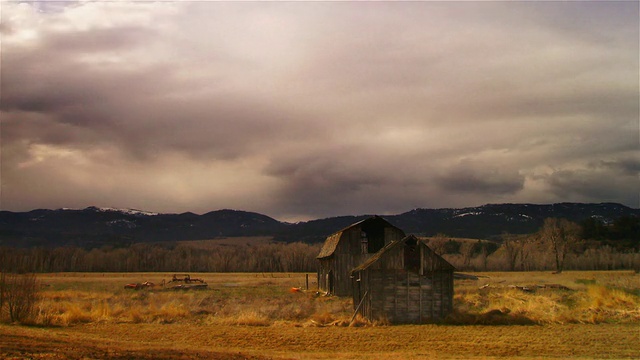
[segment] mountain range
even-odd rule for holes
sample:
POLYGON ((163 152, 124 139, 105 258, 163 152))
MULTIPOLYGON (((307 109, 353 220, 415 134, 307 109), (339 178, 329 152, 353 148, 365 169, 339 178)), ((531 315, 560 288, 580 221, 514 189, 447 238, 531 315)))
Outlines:
MULTIPOLYGON (((127 246, 133 243, 210 239, 224 237, 255 236, 273 236, 275 240, 314 242, 322 241, 327 235, 372 215, 332 217, 296 223, 281 222, 263 214, 234 210, 219 210, 200 215, 192 213, 172 214, 154 213, 136 210, 90 207, 83 209, 61 209, 53 210, 41 209, 24 212, 0 211, 0 246, 26 247, 43 246, 47 247, 66 246, 76 246, 87 248, 106 246, 127 246)), ((398 215, 383 215, 383 217, 406 232, 424 236, 431 236, 440 233, 453 237, 485 239, 497 238, 505 232, 516 234, 532 233, 538 230, 545 219, 550 217, 563 218, 576 222, 595 219, 606 226, 623 217, 640 218, 640 209, 635 209, 616 203, 558 203, 554 204, 489 204, 477 207, 429 209, 415 209, 398 215)))

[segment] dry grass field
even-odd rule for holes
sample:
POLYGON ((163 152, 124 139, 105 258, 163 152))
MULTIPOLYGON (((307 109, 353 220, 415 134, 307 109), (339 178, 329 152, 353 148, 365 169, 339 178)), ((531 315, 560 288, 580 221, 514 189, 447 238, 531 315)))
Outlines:
MULTIPOLYGON (((204 290, 178 291, 156 287, 137 291, 123 289, 125 283, 170 281, 172 274, 148 273, 99 274, 71 273, 39 275, 43 293, 33 319, 29 325, 0 324, 0 358, 17 359, 289 359, 369 358, 410 359, 433 358, 483 359, 498 358, 537 359, 541 358, 618 359, 640 357, 640 275, 630 272, 568 272, 557 275, 541 273, 482 273, 480 280, 456 280, 454 304, 456 312, 443 324, 389 326, 383 322, 369 323, 361 319, 350 322, 353 311, 350 299, 320 296, 313 291, 291 291, 305 286, 305 274, 190 274, 206 280, 210 287, 204 290)), ((315 274, 310 274, 310 288, 314 288, 315 274)))

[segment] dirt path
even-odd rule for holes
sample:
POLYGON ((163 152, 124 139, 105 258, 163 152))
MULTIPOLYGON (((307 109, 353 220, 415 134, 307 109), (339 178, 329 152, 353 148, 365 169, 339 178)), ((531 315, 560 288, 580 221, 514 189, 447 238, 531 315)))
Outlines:
POLYGON ((439 326, 435 325, 352 328, 337 327, 309 328, 282 325, 261 327, 171 324, 98 324, 48 329, 0 325, 0 358, 28 359, 267 359, 271 358, 288 359, 368 358, 403 359, 442 358, 474 359, 483 358, 515 358, 519 359, 556 358, 590 359, 597 358, 636 358, 640 353, 640 327, 636 324, 564 325, 542 326, 439 326))

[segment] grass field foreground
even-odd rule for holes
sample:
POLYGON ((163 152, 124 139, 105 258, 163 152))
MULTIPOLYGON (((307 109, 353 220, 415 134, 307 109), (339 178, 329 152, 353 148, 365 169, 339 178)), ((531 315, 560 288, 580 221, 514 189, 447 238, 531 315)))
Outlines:
MULTIPOLYGON (((169 274, 147 273, 126 274, 50 274, 39 276, 45 287, 33 324, 43 326, 67 326, 83 323, 190 323, 270 326, 279 323, 288 323, 293 326, 323 325, 333 323, 348 325, 353 310, 351 299, 322 296, 313 291, 315 274, 310 274, 310 291, 291 291, 306 287, 306 274, 192 274, 208 281, 209 289, 196 291, 177 291, 156 287, 137 291, 124 289, 123 284, 147 281, 157 283, 171 278, 169 274)), ((536 273, 480 273, 480 280, 455 280, 454 313, 444 322, 451 324, 513 324, 624 323, 640 323, 640 275, 630 272, 568 272, 558 275, 540 272, 536 273)))
MULTIPOLYGON (((0 325, 0 354, 6 358, 62 359, 83 358, 257 358, 398 358, 554 358, 637 358, 640 351, 640 275, 630 272, 568 272, 557 275, 542 273, 482 273, 480 280, 456 280, 454 302, 455 311, 444 324, 388 326, 383 322, 369 323, 361 319, 349 323, 354 310, 350 299, 320 296, 314 291, 296 291, 305 286, 305 274, 190 274, 207 280, 209 289, 194 291, 179 291, 156 288, 141 290, 124 290, 123 284, 134 282, 169 280, 171 274, 145 273, 103 274, 47 274, 38 276, 44 288, 32 326, 0 325), (64 349, 75 349, 66 355, 64 349)), ((312 273, 310 287, 314 286, 312 273)))

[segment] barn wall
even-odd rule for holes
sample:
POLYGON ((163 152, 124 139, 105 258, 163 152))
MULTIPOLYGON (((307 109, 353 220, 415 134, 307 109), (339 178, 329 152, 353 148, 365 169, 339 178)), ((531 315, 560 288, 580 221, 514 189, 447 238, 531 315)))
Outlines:
POLYGON ((377 261, 366 269, 356 273, 353 280, 354 298, 354 308, 362 302, 358 311, 362 315, 371 320, 386 319, 393 323, 421 323, 443 319, 453 310, 453 270, 449 268, 434 269, 434 264, 444 265, 438 261, 438 257, 424 245, 421 245, 421 257, 423 261, 423 266, 428 265, 429 267, 421 271, 423 275, 413 271, 408 271, 403 268, 403 246, 398 246, 386 253, 377 261))
MULTIPOLYGON (((332 294, 338 296, 352 296, 353 290, 351 272, 354 268, 370 258, 374 254, 362 254, 361 247, 361 226, 355 226, 344 231, 341 236, 334 253, 325 264, 325 269, 319 269, 319 290, 324 291, 331 292, 328 285, 329 270, 331 270, 334 278, 334 289, 332 294), (320 286, 321 282, 324 285, 320 286)), ((384 227, 385 245, 393 241, 401 239, 405 236, 401 230, 391 227, 384 227)), ((321 258, 321 264, 320 268, 323 268, 323 263, 321 258)))
POLYGON ((385 230, 385 245, 397 240, 400 240, 405 237, 405 233, 399 229, 391 227, 386 227, 385 230))
POLYGON ((318 287, 319 291, 323 291, 328 292, 330 291, 329 286, 328 277, 329 275, 329 271, 331 267, 331 258, 326 258, 324 259, 319 259, 318 274, 318 287))
POLYGON ((453 276, 445 272, 435 273, 428 276, 421 276, 413 272, 401 270, 363 270, 361 281, 355 283, 354 308, 362 302, 358 311, 362 315, 371 320, 386 319, 393 323, 421 323, 443 319, 452 311, 452 287, 449 283, 453 276))

